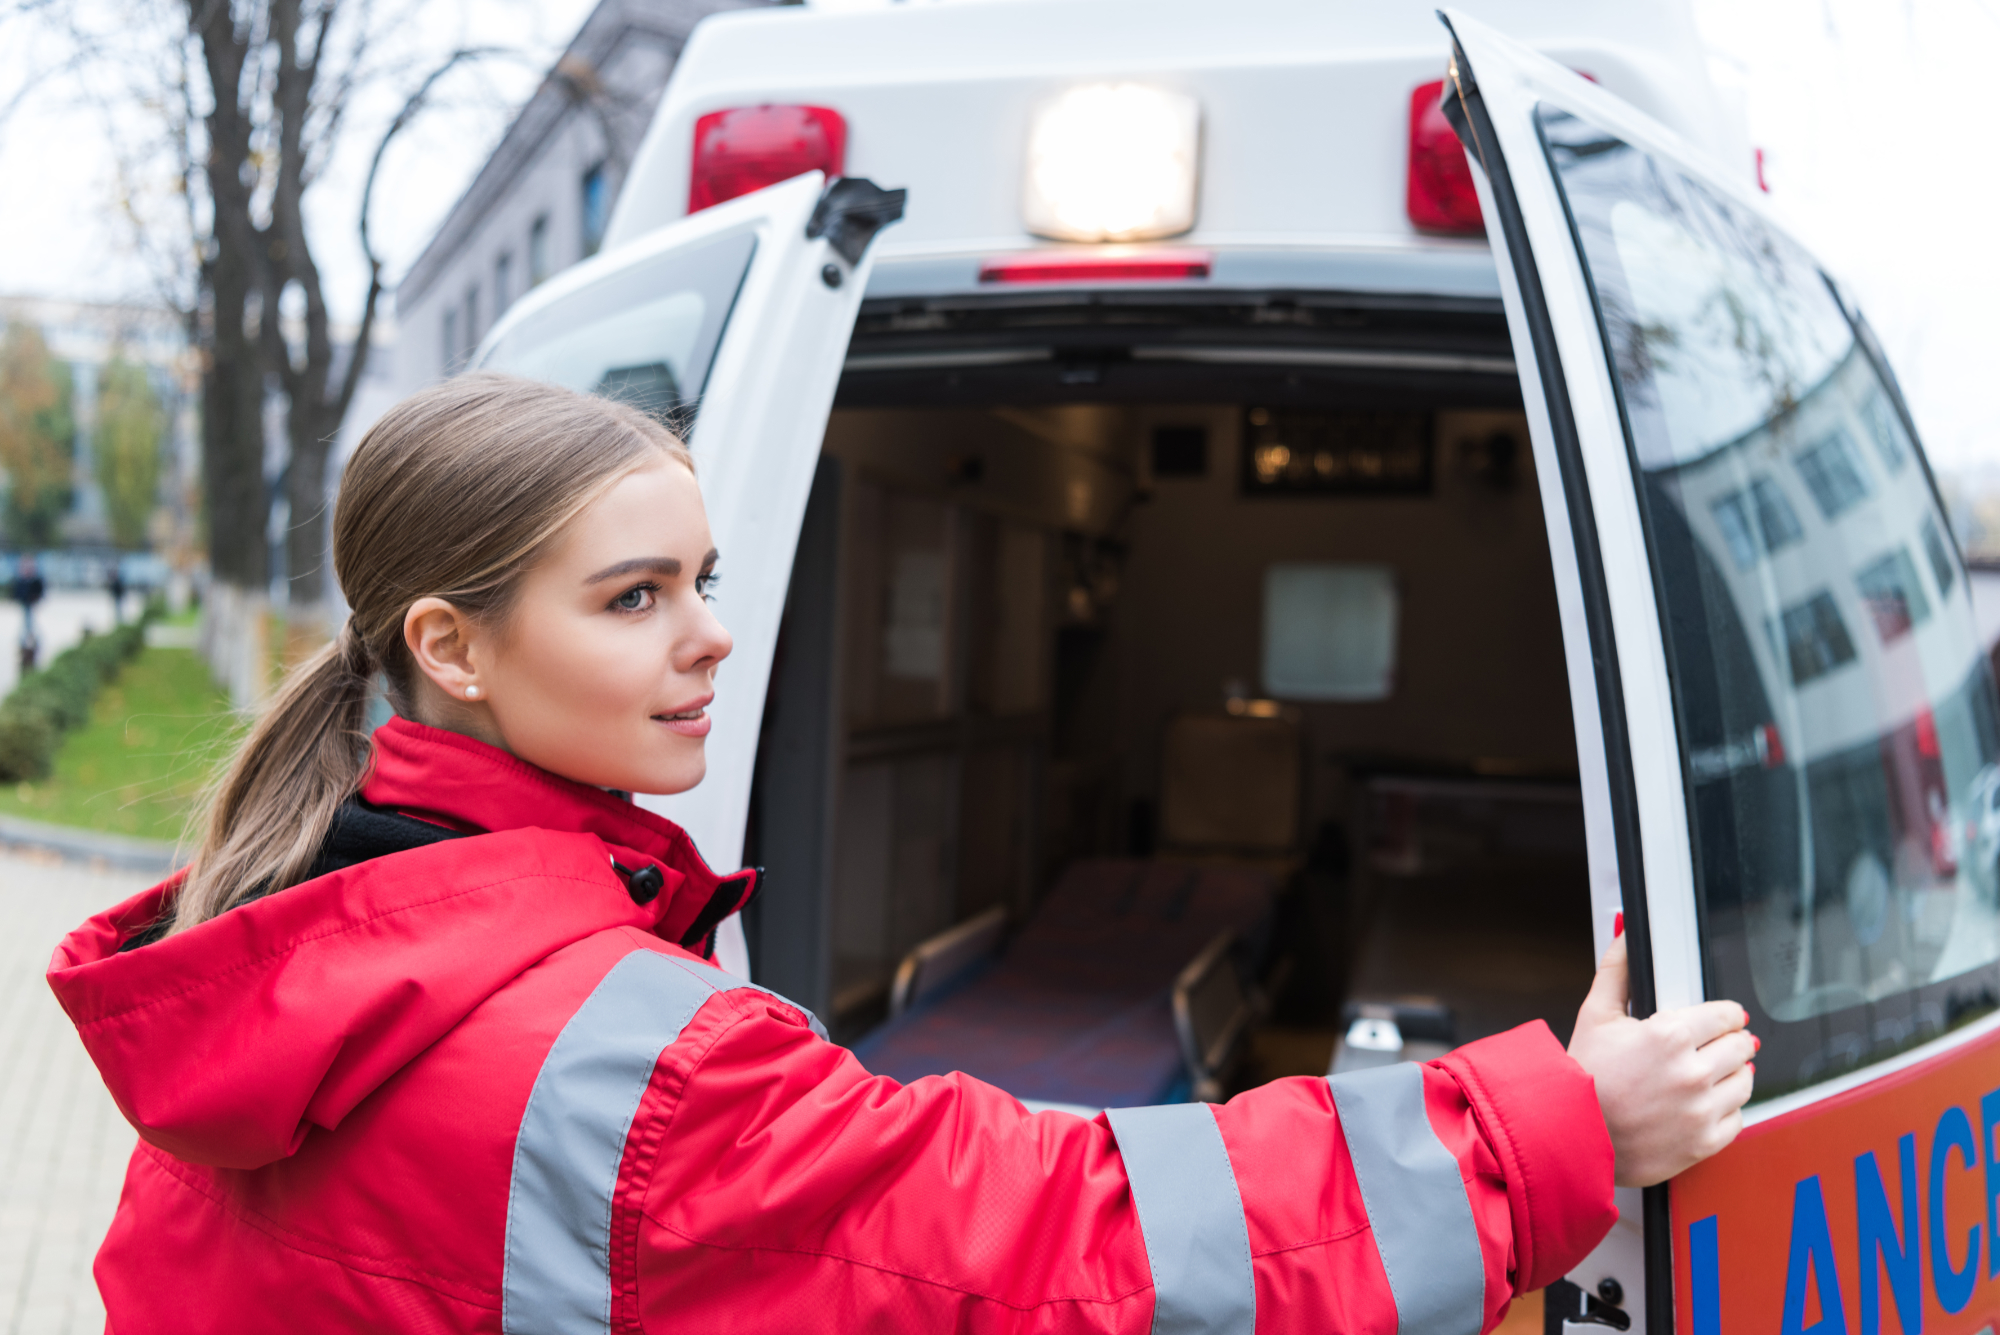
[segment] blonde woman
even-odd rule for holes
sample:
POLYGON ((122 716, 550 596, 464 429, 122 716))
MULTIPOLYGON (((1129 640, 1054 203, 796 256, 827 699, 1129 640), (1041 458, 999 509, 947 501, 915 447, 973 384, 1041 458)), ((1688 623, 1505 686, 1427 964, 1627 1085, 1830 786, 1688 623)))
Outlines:
POLYGON ((801 1009, 714 966, 713 933, 755 890, 754 875, 711 872, 679 829, 616 794, 681 792, 702 780, 708 705, 732 641, 707 602, 717 560, 688 454, 667 430, 628 407, 485 373, 459 377, 400 404, 367 434, 346 474, 335 520, 335 568, 354 614, 335 644, 291 678, 228 772, 191 870, 80 927, 59 948, 49 978, 141 1141, 95 1272, 118 1335, 255 1330, 462 1332, 909 1330, 1475 1332, 1576 1263, 1612 1222, 1612 1184, 1657 1182, 1728 1143, 1751 1087, 1743 1009, 1723 1001, 1639 1022, 1624 1016, 1623 943, 1608 955, 1567 1054, 1540 1024, 1468 1045, 1433 1064, 1266 1085, 1224 1104, 1031 1115, 1006 1093, 959 1075, 901 1086, 869 1075, 801 1009), (379 674, 398 717, 368 737, 364 703, 379 674))

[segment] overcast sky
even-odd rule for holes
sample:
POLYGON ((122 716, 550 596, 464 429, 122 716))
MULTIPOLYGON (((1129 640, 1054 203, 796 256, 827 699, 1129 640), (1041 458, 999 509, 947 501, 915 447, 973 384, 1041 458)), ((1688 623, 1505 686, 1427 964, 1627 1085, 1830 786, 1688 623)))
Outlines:
MULTIPOLYGON (((1991 238, 2000 200, 1982 56, 2000 42, 2000 0, 1693 0, 1716 82, 1742 103, 1752 142, 1765 149, 1772 208, 1857 295, 1876 326, 1910 394, 1931 455, 1944 469, 2000 469, 2000 405, 1990 364, 2000 350, 2000 249, 1991 238)), ((491 63, 456 88, 452 107, 426 121, 386 162, 374 222, 393 276, 412 261, 539 75, 588 12, 593 0, 431 0, 398 40, 406 49, 447 51, 460 42, 517 48, 527 60, 491 63)), ((0 292, 93 297, 144 296, 147 273, 123 248, 115 213, 115 157, 101 118, 52 92, 24 107, 0 132, 0 292)), ((352 235, 354 203, 372 134, 361 133, 315 193, 313 221, 330 300, 337 311, 356 312, 366 279, 352 235)), ((0 90, 8 89, 46 53, 16 42, 0 43, 0 90)), ((393 99, 382 93, 361 107, 356 126, 379 125, 394 111, 393 99)))

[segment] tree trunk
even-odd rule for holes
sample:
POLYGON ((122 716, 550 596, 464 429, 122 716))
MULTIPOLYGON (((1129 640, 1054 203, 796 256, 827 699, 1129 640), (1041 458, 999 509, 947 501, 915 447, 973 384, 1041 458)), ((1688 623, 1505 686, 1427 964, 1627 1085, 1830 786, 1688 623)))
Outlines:
POLYGON ((248 288, 220 257, 210 268, 215 311, 203 387, 203 468, 207 507, 208 547, 213 577, 246 590, 263 590, 269 581, 267 530, 269 503, 264 471, 263 399, 264 378, 255 340, 247 337, 242 313, 248 288))
POLYGON ((260 238, 251 216, 253 124, 241 84, 250 52, 250 30, 238 28, 232 5, 189 0, 190 30, 200 42, 214 103, 207 119, 209 157, 203 166, 214 211, 212 238, 202 261, 202 283, 208 302, 204 347, 203 475, 212 583, 201 630, 204 656, 239 708, 261 703, 269 691, 267 614, 269 572, 268 526, 269 496, 264 474, 264 407, 267 371, 259 341, 277 319, 275 295, 265 281, 260 238), (253 299, 258 310, 254 330, 249 316, 253 299))

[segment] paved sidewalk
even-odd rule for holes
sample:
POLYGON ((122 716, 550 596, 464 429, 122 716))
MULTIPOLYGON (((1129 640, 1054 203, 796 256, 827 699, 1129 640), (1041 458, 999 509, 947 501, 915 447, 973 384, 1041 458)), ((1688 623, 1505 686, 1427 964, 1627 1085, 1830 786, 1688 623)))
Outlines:
POLYGON ((114 1105, 43 977, 51 951, 64 933, 90 915, 145 887, 152 879, 144 874, 94 869, 42 855, 0 852, 0 1335, 79 1335, 104 1329, 104 1313, 89 1269, 113 1213, 135 1136, 114 1105))
MULTIPOLYGON (((49 592, 35 610, 35 622, 40 643, 39 664, 46 666, 55 656, 78 641, 86 628, 101 634, 114 626, 112 599, 106 591, 57 589, 49 592)), ((6 589, 0 586, 0 697, 11 691, 19 675, 18 647, 22 618, 20 606, 6 597, 6 589)), ((142 604, 136 595, 128 595, 124 609, 127 619, 136 615, 142 604)))

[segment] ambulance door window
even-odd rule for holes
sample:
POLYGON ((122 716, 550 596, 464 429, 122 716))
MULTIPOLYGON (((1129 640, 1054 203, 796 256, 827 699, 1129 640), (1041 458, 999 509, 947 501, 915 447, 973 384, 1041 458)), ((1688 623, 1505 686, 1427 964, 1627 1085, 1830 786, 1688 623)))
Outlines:
POLYGON ((2000 776, 1994 686, 1935 492, 1887 373, 1811 258, 1742 203, 1568 112, 1543 103, 1535 117, 1587 270, 1623 412, 1661 615, 1694 851, 1707 995, 1744 1001, 1762 1038, 1757 1097, 1777 1096, 1917 1044, 1993 1007, 2000 987, 2000 886, 1976 808, 2000 776))
POLYGON ((485 366, 617 399, 686 428, 756 244, 754 232, 738 231, 652 257, 628 269, 615 271, 561 303, 547 307, 503 334, 483 361, 485 366))

